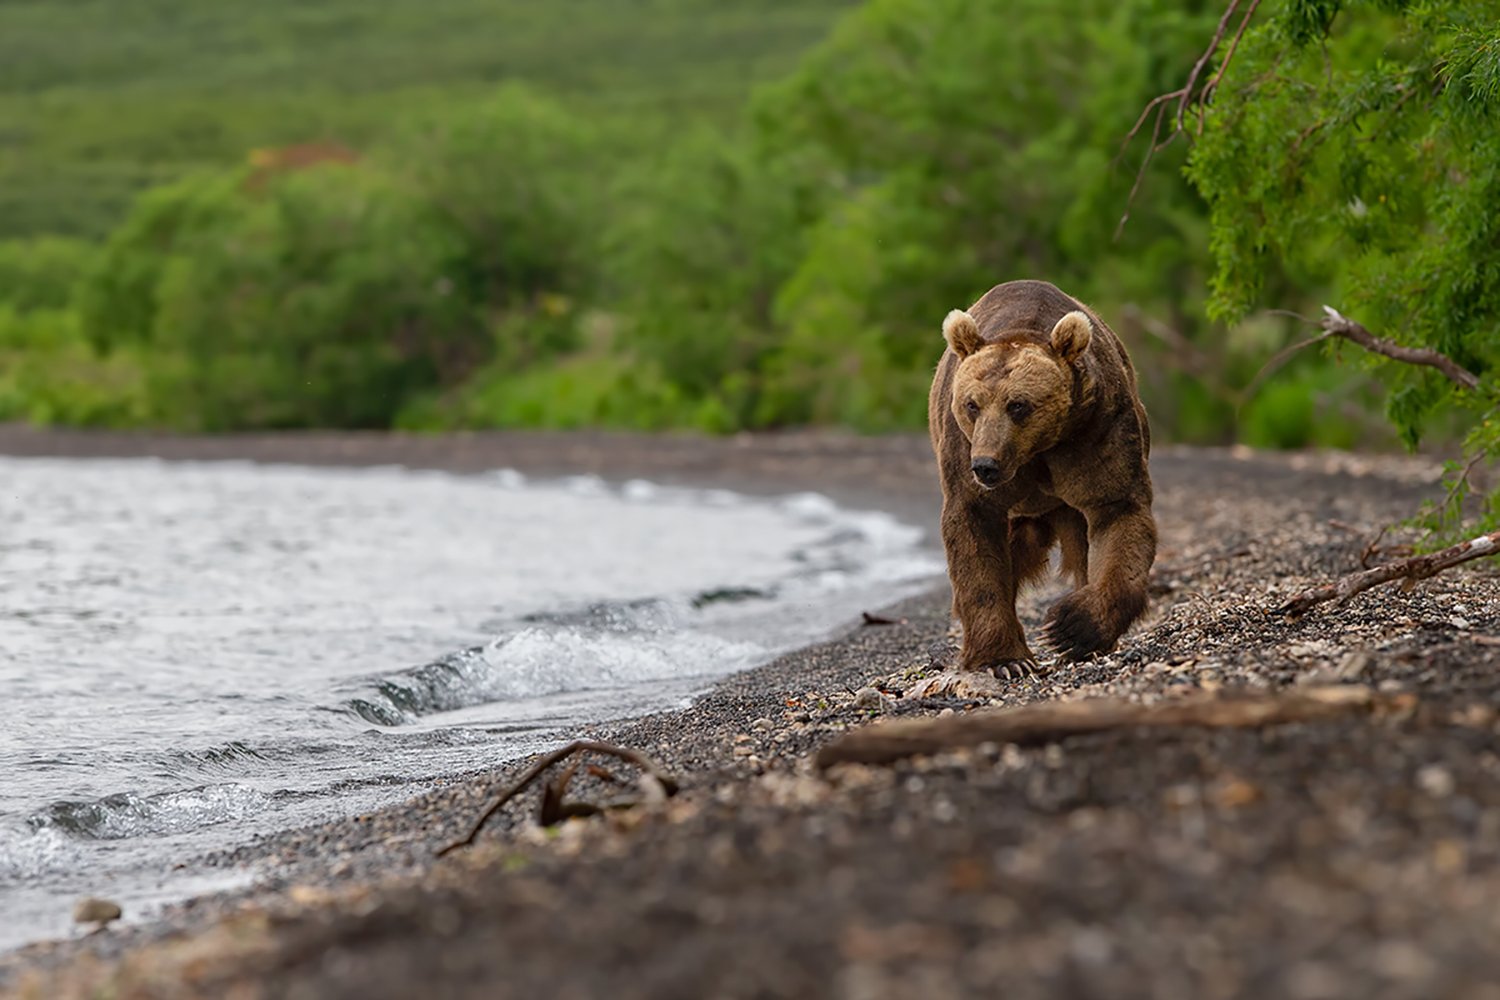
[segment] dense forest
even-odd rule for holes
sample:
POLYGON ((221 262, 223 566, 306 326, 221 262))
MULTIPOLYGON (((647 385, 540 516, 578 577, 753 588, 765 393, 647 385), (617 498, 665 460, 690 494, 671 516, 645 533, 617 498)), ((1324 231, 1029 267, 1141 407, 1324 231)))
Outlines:
POLYGON ((220 3, 10 0, 0 21, 0 419, 173 428, 593 426, 717 431, 824 423, 871 431, 921 427, 941 317, 1002 279, 1043 276, 1094 305, 1129 343, 1161 439, 1274 446, 1414 444, 1426 435, 1482 457, 1500 448, 1492 379, 1500 343, 1500 5, 1496 0, 1023 0, 1002 6, 976 0, 632 0, 465 0, 220 3), (1475 384, 1370 351, 1317 321, 1327 303, 1377 338, 1437 350, 1475 384))

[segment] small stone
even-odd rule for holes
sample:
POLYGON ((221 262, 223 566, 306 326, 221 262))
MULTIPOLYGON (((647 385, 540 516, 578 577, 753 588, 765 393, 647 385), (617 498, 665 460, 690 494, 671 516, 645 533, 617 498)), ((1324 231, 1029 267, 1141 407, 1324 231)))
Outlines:
POLYGON ((287 897, 294 903, 299 906, 308 908, 326 905, 333 901, 334 896, 329 890, 316 886, 304 884, 295 884, 286 890, 287 897))
POLYGON ((938 718, 948 718, 956 715, 955 710, 951 707, 945 707, 937 715, 938 718))
POLYGON ((1259 787, 1235 776, 1228 776, 1216 783, 1212 791, 1213 802, 1220 807, 1226 809, 1238 809, 1258 802, 1262 797, 1262 792, 1259 787))
POLYGON ((1340 662, 1337 669, 1337 675, 1340 680, 1351 681, 1357 680, 1363 677, 1369 672, 1373 659, 1369 653, 1361 650, 1355 650, 1346 654, 1340 662))
POLYGON ((1428 765, 1421 768, 1417 773, 1417 784, 1426 793, 1436 798, 1446 798, 1454 793, 1456 783, 1450 771, 1439 765, 1428 765))
POLYGON ((875 687, 867 686, 858 690, 855 695, 854 706, 860 710, 882 711, 889 705, 889 699, 875 687))
POLYGON ((775 729, 775 723, 770 719, 762 716, 751 723, 751 729, 758 731, 769 731, 775 729))
POLYGON ((1456 616, 1449 619, 1449 624, 1455 628, 1462 631, 1466 631, 1470 629, 1471 625, 1470 621, 1462 617, 1456 616))
POLYGON ((102 927, 122 916, 122 909, 116 902, 100 898, 88 897, 78 901, 73 912, 74 921, 81 924, 94 923, 102 927))

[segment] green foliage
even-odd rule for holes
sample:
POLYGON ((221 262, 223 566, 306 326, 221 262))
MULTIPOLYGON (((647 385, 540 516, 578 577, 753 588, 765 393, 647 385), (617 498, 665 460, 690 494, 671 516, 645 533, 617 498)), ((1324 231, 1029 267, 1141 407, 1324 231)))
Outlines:
MULTIPOLYGON (((102 245, 50 236, 0 241, 0 417, 209 428, 329 425, 690 427, 717 432, 818 422, 872 430, 921 427, 942 316, 1002 279, 1046 277, 1094 305, 1128 342, 1158 437, 1296 447, 1371 441, 1363 414, 1373 371, 1390 384, 1386 407, 1411 440, 1454 405, 1448 385, 1429 373, 1310 351, 1247 392, 1263 362, 1299 332, 1249 310, 1333 302, 1381 333, 1440 348, 1480 373, 1496 365, 1497 215, 1475 208, 1500 192, 1496 3, 1269 0, 1230 66, 1197 144, 1165 148, 1132 198, 1144 140, 1120 148, 1142 106, 1179 86, 1223 12, 1221 0, 867 0, 632 0, 265 3, 249 8, 143 0, 123 22, 96 0, 9 0, 0 18, 0 233, 104 233, 102 245), (796 59, 846 7, 832 34, 796 59)), ((1482 421, 1470 447, 1498 447, 1482 421)))
POLYGON ((799 258, 803 222, 794 178, 782 167, 716 131, 704 129, 684 135, 660 162, 644 161, 623 179, 616 196, 617 214, 604 239, 609 282, 629 326, 622 340, 634 356, 656 369, 688 399, 713 400, 733 414, 729 422, 741 426, 753 420, 753 400, 745 379, 758 371, 775 341, 771 310, 778 289, 799 258))
POLYGON ((562 95, 573 106, 642 126, 655 121, 732 117, 752 83, 785 72, 850 0, 529 0, 261 0, 246 5, 210 0, 134 0, 126 9, 111 0, 6 0, 0 4, 0 237, 55 233, 100 237, 123 216, 137 192, 200 171, 237 165, 252 149, 315 141, 337 141, 361 150, 381 143, 396 120, 483 100, 502 81, 523 81, 562 95))
POLYGON ((778 294, 776 318, 785 342, 773 356, 763 411, 791 421, 838 421, 871 428, 919 425, 925 412, 924 385, 941 349, 936 327, 949 308, 967 305, 997 280, 1046 277, 1114 316, 1125 305, 1168 315, 1184 337, 1203 334, 1182 293, 1195 284, 1204 231, 1200 214, 1182 183, 1160 185, 1139 200, 1134 225, 1116 242, 1113 232, 1132 177, 1111 162, 1139 107, 1160 90, 1215 18, 1205 4, 1095 0, 1059 4, 1037 0, 1009 5, 1003 18, 981 0, 876 0, 848 17, 790 78, 759 94, 755 109, 763 142, 774 154, 803 164, 822 212, 809 231, 806 253, 778 294))
POLYGON ((335 158, 294 168, 268 168, 188 180, 149 194, 111 240, 80 294, 84 330, 98 347, 147 346, 156 358, 149 377, 158 420, 189 427, 386 426, 408 400, 433 388, 456 384, 494 356, 513 364, 549 356, 572 345, 568 302, 559 292, 584 281, 587 263, 580 255, 587 219, 578 191, 579 165, 591 155, 585 134, 565 113, 523 92, 509 91, 487 104, 417 129, 399 148, 421 147, 431 158, 403 178, 373 162, 348 163, 335 158))
POLYGON ((543 290, 578 291, 593 284, 597 254, 591 240, 602 207, 597 190, 598 164, 604 153, 598 137, 580 118, 522 88, 506 87, 489 100, 461 110, 427 115, 402 135, 382 157, 405 168, 416 194, 463 245, 456 260, 460 295, 473 301, 505 305, 543 290))
POLYGON ((78 334, 76 313, 63 309, 43 308, 21 313, 8 305, 0 305, 0 420, 23 420, 35 423, 118 426, 140 422, 146 412, 147 401, 140 364, 131 355, 101 356, 78 334))
POLYGON ((19 312, 41 309, 65 309, 71 304, 76 284, 95 256, 95 248, 87 242, 58 237, 0 241, 0 302, 19 312))
POLYGON ((1286 0, 1246 34, 1227 72, 1191 156, 1188 175, 1209 202, 1215 270, 1210 312, 1230 322, 1258 305, 1303 306, 1305 301, 1287 301, 1291 289, 1318 291, 1381 336, 1442 352, 1484 379, 1479 392, 1460 391, 1432 369, 1365 357, 1388 387, 1388 412, 1406 443, 1415 445, 1434 417, 1460 407, 1479 420, 1467 446, 1500 458, 1500 434, 1486 428, 1499 401, 1493 375, 1500 360, 1500 147, 1500 3, 1490 0, 1436 2, 1286 0))
POLYGON ((421 206, 373 171, 344 164, 322 165, 252 189, 245 177, 183 183, 147 199, 108 246, 101 265, 83 291, 85 330, 100 347, 142 347, 161 359, 148 373, 158 418, 175 425, 205 429, 315 425, 380 426, 409 387, 430 385, 444 365, 461 364, 466 351, 464 303, 455 299, 446 266, 455 249, 451 237, 424 217, 421 206))

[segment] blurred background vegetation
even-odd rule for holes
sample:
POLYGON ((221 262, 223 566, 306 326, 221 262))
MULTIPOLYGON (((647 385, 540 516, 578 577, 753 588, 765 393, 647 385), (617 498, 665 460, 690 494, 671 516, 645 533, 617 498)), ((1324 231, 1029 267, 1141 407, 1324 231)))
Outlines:
MULTIPOLYGON (((1278 357, 1310 329, 1270 307, 1308 313, 1331 301, 1390 336, 1434 343, 1482 375, 1499 361, 1500 213, 1474 210, 1500 188, 1497 2, 1265 0, 1206 106, 1191 105, 1180 134, 1142 170, 1150 128, 1125 141, 1143 107, 1182 85, 1230 3, 1181 0, 414 0, 230 3, 219 0, 8 0, 0 5, 0 419, 199 430, 320 426, 428 429, 505 426, 739 429, 827 423, 867 431, 921 428, 941 317, 1003 279, 1043 276, 1095 306, 1131 346, 1160 439, 1278 446, 1384 446, 1430 434, 1492 451, 1482 393, 1455 402, 1438 377, 1333 345, 1278 357)), ((1234 18, 1206 72, 1225 66, 1234 18)))

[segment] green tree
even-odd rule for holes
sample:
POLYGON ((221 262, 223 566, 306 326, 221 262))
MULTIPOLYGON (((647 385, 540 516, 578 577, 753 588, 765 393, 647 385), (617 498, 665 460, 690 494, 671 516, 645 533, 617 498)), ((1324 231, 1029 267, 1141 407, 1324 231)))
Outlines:
POLYGON ((267 155, 247 169, 187 179, 146 194, 109 242, 79 293, 82 327, 100 348, 149 350, 152 418, 185 427, 389 426, 408 403, 459 383, 490 362, 522 367, 572 347, 574 322, 565 292, 588 285, 589 202, 580 194, 582 170, 591 155, 579 126, 555 107, 521 91, 506 91, 487 103, 424 122, 382 155, 361 160, 337 149, 307 157, 267 155))
POLYGON ((149 380, 158 420, 199 429, 298 426, 384 426, 407 393, 433 383, 483 349, 465 303, 453 294, 453 238, 430 220, 420 204, 373 170, 332 163, 274 178, 262 187, 251 186, 244 175, 185 182, 146 198, 108 248, 94 281, 84 289, 84 318, 89 334, 104 347, 140 346, 151 352, 149 380))
MULTIPOLYGON (((869 428, 919 423, 922 384, 938 353, 937 324, 949 308, 967 304, 995 282, 1028 276, 1050 279, 1110 314, 1156 313, 1187 339, 1202 334, 1194 290, 1201 286, 1206 230, 1198 201, 1182 181, 1157 184, 1139 198, 1132 224, 1116 241, 1116 221, 1131 181, 1131 171, 1113 164, 1120 140, 1142 103, 1163 88, 1217 16, 1204 5, 1150 0, 1086 0, 1065 4, 1034 0, 1009 5, 1003 16, 982 0, 875 0, 844 19, 792 77, 760 94, 755 115, 762 143, 776 156, 799 157, 828 207, 808 237, 808 250, 778 295, 776 315, 785 342, 771 361, 766 407, 791 419, 844 420, 869 428)), ((1163 382, 1152 405, 1159 421, 1167 413, 1174 382, 1163 382)), ((1151 350, 1136 330, 1124 329, 1138 353, 1151 350)))
MULTIPOLYGON (((1379 336, 1405 346, 1438 351, 1480 378, 1479 388, 1465 388, 1434 369, 1353 351, 1338 337, 1327 347, 1376 370, 1388 389, 1387 411, 1406 442, 1415 446, 1426 428, 1459 412, 1468 414, 1467 447, 1473 456, 1500 457, 1499 398, 1492 375, 1500 361, 1500 160, 1500 2, 1485 0, 1282 0, 1246 26, 1236 46, 1231 32, 1217 46, 1223 77, 1205 108, 1201 88, 1188 94, 1202 118, 1202 133, 1193 145, 1187 174, 1209 203, 1215 269, 1210 311, 1229 323, 1260 306, 1312 309, 1308 289, 1379 336)), ((1463 510, 1452 502, 1432 520, 1436 527, 1456 528, 1463 510)), ((1500 494, 1485 499, 1485 524, 1500 522, 1500 494)))
POLYGON ((784 164, 760 155, 747 141, 704 127, 677 138, 661 157, 642 157, 624 174, 615 190, 613 215, 604 243, 612 300, 624 319, 621 348, 660 373, 690 403, 689 422, 705 428, 724 430, 753 423, 761 369, 778 336, 773 314, 776 294, 799 260, 808 213, 800 201, 797 183, 784 164))

